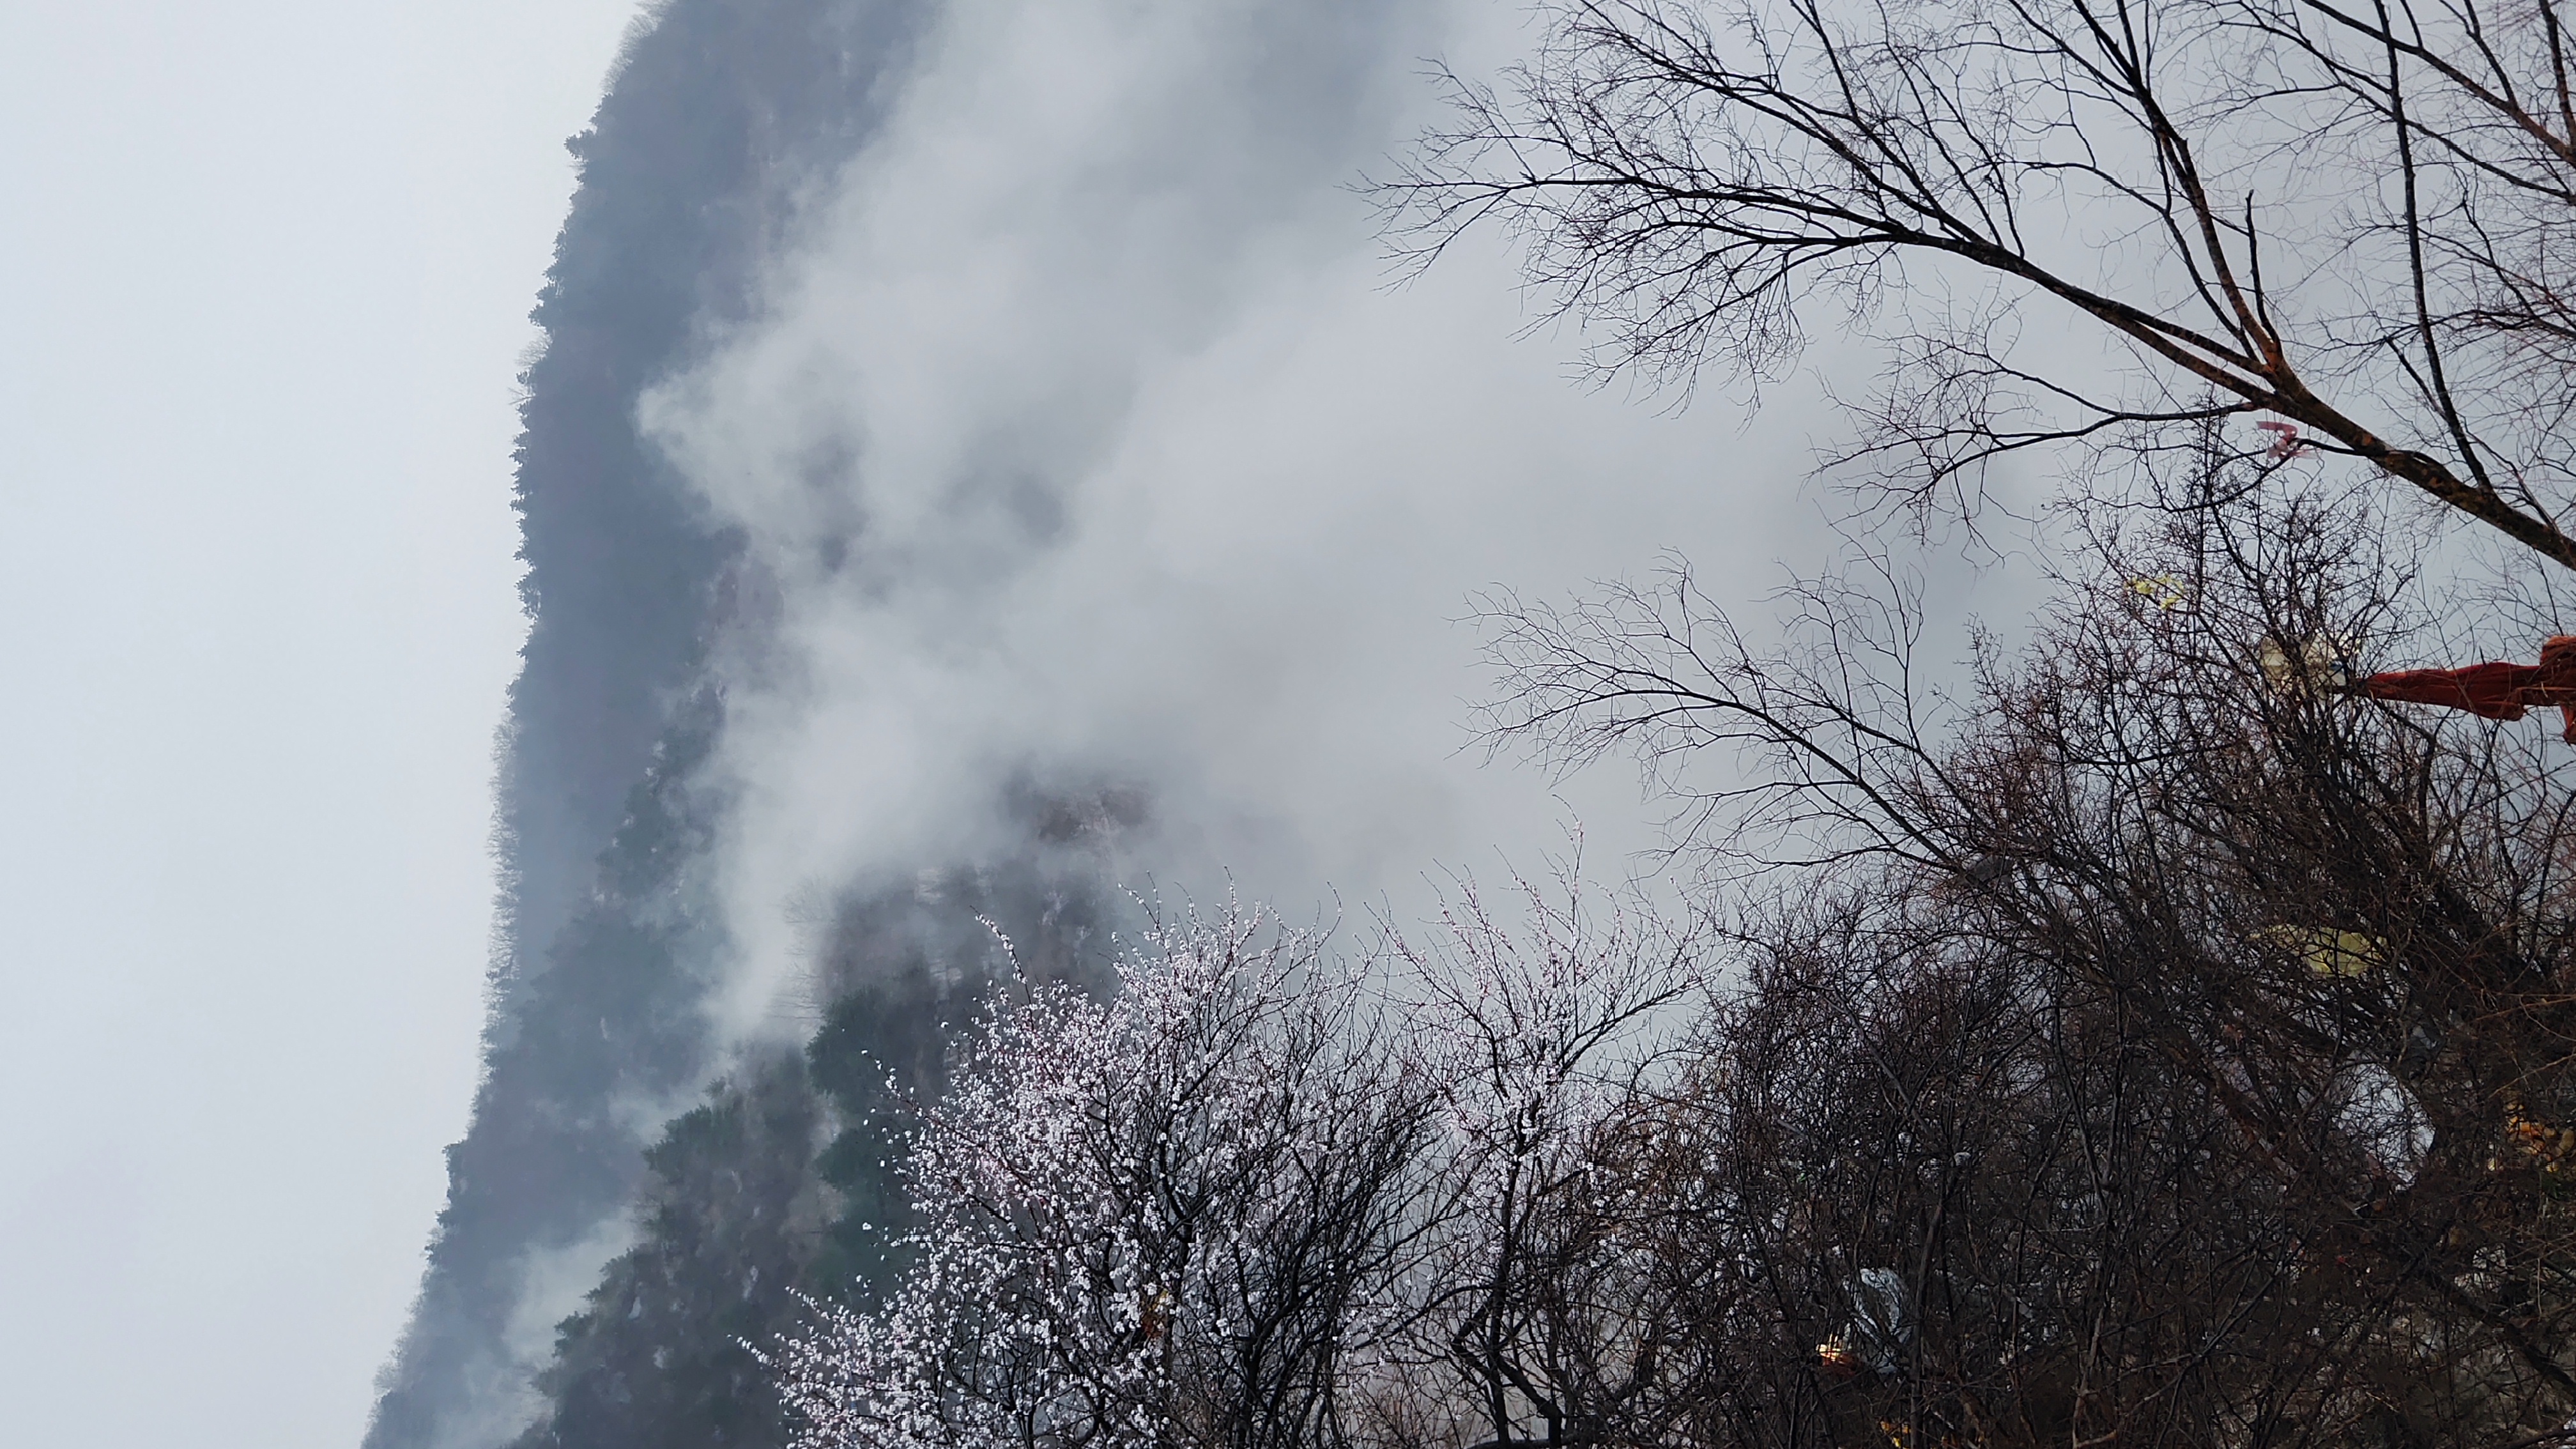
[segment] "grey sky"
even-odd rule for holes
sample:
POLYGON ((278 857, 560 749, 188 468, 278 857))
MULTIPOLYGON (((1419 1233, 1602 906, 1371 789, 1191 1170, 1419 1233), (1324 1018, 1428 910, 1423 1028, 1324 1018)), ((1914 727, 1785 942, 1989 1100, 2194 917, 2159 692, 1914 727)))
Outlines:
POLYGON ((0 6, 0 503, 0 632, 9 655, 0 871, 0 1385, 12 1445, 347 1446, 408 1304, 471 1087, 488 917, 491 737, 519 633, 508 488, 513 364, 573 173, 561 143, 587 116, 631 1, 115 3, 0 6))

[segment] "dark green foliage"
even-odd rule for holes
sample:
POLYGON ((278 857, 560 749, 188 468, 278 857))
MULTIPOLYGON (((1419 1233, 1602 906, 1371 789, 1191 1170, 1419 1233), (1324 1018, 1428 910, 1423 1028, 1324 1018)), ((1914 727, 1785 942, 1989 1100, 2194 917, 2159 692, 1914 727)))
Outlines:
POLYGON ((882 1288, 903 1266, 888 1250, 910 1219, 896 1173, 907 1147, 908 1099, 935 1094, 943 1082, 949 1024, 967 1004, 940 988, 926 970, 914 969, 897 980, 855 992, 837 1003, 806 1050, 814 1083, 829 1096, 843 1126, 814 1164, 815 1173, 838 1197, 843 1208, 820 1244, 807 1273, 818 1292, 838 1296, 858 1287, 882 1288))
POLYGON ((548 1410, 515 1449, 637 1449, 775 1445, 784 1441, 774 1384, 751 1351, 793 1325, 801 1309, 795 1294, 842 1296, 887 1281, 894 1264, 884 1249, 905 1216, 896 1175, 905 1148, 906 1098, 915 1086, 936 1090, 951 1021, 966 1006, 917 966, 897 980, 844 997, 800 1058, 782 1054, 712 1091, 707 1104, 674 1120, 645 1158, 651 1177, 638 1208, 641 1242, 610 1265, 584 1311, 560 1324, 555 1362, 540 1379, 548 1410), (893 1090, 886 1063, 900 1063, 901 1091, 893 1090))
POLYGON ((1059 801, 1019 811, 1036 836, 1037 853, 995 867, 956 870, 927 877, 909 891, 854 899, 837 912, 831 946, 817 973, 835 999, 806 1052, 814 1083, 829 1099, 843 1127, 816 1163, 816 1171, 845 1204, 808 1271, 818 1293, 833 1296, 883 1287, 903 1266, 887 1250, 910 1220, 898 1181, 913 1104, 936 1097, 944 1085, 948 1046, 996 980, 1104 982, 1109 911, 1090 858, 1061 848, 1137 823, 1141 807, 1118 796, 1096 796, 1082 810, 1059 801), (1007 955, 993 933, 997 925, 1011 940, 1007 955))
POLYGON ((711 743, 719 716, 712 699, 701 699, 680 721, 647 777, 631 792, 626 819, 599 865, 599 890, 561 934, 542 971, 526 973, 513 1012, 497 1017, 487 1036, 486 1070, 469 1136, 449 1149, 450 1195, 429 1253, 430 1269, 398 1377, 379 1405, 376 1435, 419 1436, 432 1431, 453 1376, 491 1362, 515 1303, 521 1253, 575 1244, 632 1191, 640 1168, 632 1126, 614 1111, 619 1100, 667 1098, 688 1089, 707 1053, 707 1029, 697 1004, 704 990, 706 916, 679 870, 703 844, 702 804, 685 785, 711 743))
POLYGON ((646 1449, 777 1443, 779 1411, 765 1371, 743 1343, 765 1338, 793 1307, 788 1290, 821 1232, 822 1191, 806 1168, 820 1117, 798 1059, 784 1054, 715 1089, 708 1104, 676 1119, 645 1157, 652 1176, 642 1204, 643 1242, 611 1264, 584 1311, 561 1324, 555 1365, 540 1379, 552 1411, 518 1441, 522 1449, 646 1449))
POLYGON ((1106 904, 1098 882, 1097 834, 1134 817, 1058 811, 1029 816, 1036 839, 1027 856, 996 866, 931 873, 908 886, 852 895, 833 912, 815 965, 816 987, 834 998, 799 1059, 781 1052, 714 1089, 707 1104, 673 1121, 644 1159, 651 1174, 637 1207, 639 1243, 610 1265, 585 1310, 560 1324, 555 1361, 539 1380, 547 1408, 516 1449, 587 1449, 775 1445, 784 1441, 773 1384, 746 1345, 767 1345, 800 1320, 799 1293, 817 1298, 860 1298, 890 1282, 902 1265, 887 1249, 907 1221, 899 1177, 916 1105, 942 1089, 950 1042, 999 979, 1096 980, 1105 975, 1106 904), (1054 839, 1048 826, 1077 821, 1054 839))
POLYGON ((656 745, 668 698, 690 687, 714 632, 765 624, 758 588, 732 572, 738 550, 639 429, 638 401, 645 389, 689 365, 711 328, 747 313, 763 247, 788 220, 805 179, 838 163, 875 120, 877 79, 902 62, 915 19, 891 5, 796 0, 672 0, 626 50, 591 127, 568 142, 582 177, 533 315, 546 341, 525 372, 515 505, 522 521, 523 597, 532 621, 521 675, 513 686, 502 801, 522 951, 541 949, 570 909, 622 795, 656 745))

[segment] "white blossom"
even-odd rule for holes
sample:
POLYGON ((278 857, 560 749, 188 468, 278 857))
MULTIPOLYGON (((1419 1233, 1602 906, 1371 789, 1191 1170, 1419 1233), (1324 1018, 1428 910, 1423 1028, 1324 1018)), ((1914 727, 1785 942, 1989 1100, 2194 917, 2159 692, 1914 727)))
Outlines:
POLYGON ((1505 929, 1468 890, 1432 950, 1404 946, 1356 969, 1335 966, 1321 940, 1239 907, 1154 922, 1103 1000, 1069 986, 1014 986, 993 999, 965 1037, 946 1096, 921 1105, 904 1171, 914 1222, 897 1247, 909 1266, 884 1300, 857 1308, 815 1301, 806 1330, 767 1352, 795 1421, 797 1449, 1067 1449, 1127 1445, 1287 1446, 1341 1442, 1359 1401, 1391 1394, 1421 1400, 1445 1379, 1481 1403, 1476 1366, 1458 1349, 1546 1195, 1580 1182, 1580 1145, 1640 1065, 1643 1028, 1697 979, 1688 940, 1526 891, 1527 924, 1505 929))

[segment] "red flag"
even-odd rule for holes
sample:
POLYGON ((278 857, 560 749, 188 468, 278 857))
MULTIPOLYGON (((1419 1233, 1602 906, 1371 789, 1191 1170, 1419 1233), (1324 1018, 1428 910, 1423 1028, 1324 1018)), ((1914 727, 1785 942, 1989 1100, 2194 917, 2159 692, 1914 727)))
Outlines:
POLYGON ((2426 669, 2380 673, 2357 680, 2351 691, 2376 699, 2429 704, 2463 710, 2483 717, 2509 721, 2522 719, 2529 707, 2559 706, 2565 719, 2565 738, 2576 744, 2576 636, 2552 636, 2542 647, 2540 664, 2528 665, 2496 661, 2452 669, 2426 669))

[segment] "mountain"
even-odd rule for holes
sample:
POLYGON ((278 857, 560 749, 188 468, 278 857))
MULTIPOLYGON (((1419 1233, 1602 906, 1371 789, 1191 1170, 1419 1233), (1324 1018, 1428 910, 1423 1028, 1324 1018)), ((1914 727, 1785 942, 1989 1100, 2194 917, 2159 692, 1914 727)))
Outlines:
POLYGON ((569 142, 580 178, 534 317, 543 338, 525 372, 516 483, 530 627, 501 738, 496 837, 506 884, 491 973, 484 1074, 465 1138, 449 1150, 450 1185, 412 1321, 383 1377, 366 1449, 463 1449, 505 1442, 539 1407, 527 1384, 548 1348, 552 1320, 616 1248, 658 1124, 717 1069, 698 1005, 722 925, 688 868, 720 802, 693 782, 725 711, 706 661, 723 639, 756 648, 757 590, 736 565, 740 553, 639 433, 637 400, 751 305, 759 257, 795 219, 800 186, 846 157, 869 131, 879 88, 905 57, 910 8, 861 0, 822 5, 771 0, 672 0, 647 12, 631 31, 591 126, 569 142))

